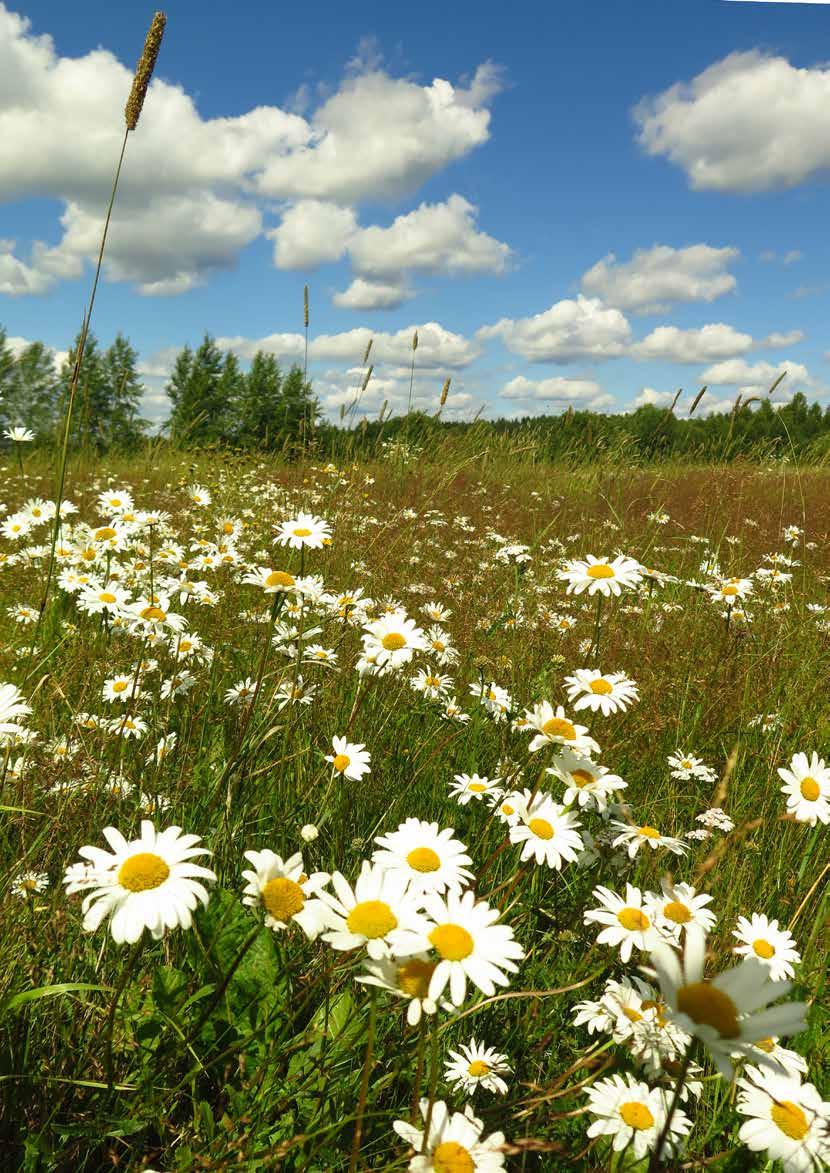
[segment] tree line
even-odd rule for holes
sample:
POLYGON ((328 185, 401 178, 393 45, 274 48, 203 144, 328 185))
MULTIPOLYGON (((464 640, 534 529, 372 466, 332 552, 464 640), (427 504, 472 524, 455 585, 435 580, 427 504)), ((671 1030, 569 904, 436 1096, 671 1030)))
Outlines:
MULTIPOLYGON (((302 452, 327 460, 374 458, 389 441, 402 440, 421 449, 440 444, 443 437, 467 434, 531 451, 539 460, 593 460, 607 455, 640 461, 674 458, 696 460, 760 459, 784 456, 830 460, 830 407, 812 403, 799 391, 784 405, 773 407, 767 397, 754 405, 739 402, 730 412, 705 414, 705 400, 693 415, 682 416, 669 409, 647 405, 627 413, 609 414, 569 409, 564 414, 518 419, 450 421, 424 414, 361 420, 356 427, 346 428, 323 420, 311 384, 297 364, 284 371, 272 353, 257 352, 245 372, 233 352, 223 352, 208 333, 196 349, 186 346, 177 354, 166 387, 171 411, 161 430, 175 445, 270 450, 292 455, 302 452)), ((99 451, 135 451, 149 436, 153 426, 139 414, 144 391, 137 350, 120 333, 105 351, 90 334, 84 351, 72 420, 72 446, 99 451)), ((52 350, 35 341, 14 355, 0 327, 0 445, 5 428, 25 425, 42 445, 53 442, 62 429, 75 360, 75 347, 57 368, 52 350)))

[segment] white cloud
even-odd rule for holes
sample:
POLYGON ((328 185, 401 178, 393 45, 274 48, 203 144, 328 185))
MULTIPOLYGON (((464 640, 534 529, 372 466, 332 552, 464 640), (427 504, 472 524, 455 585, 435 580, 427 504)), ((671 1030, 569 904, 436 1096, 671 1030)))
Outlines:
POLYGON ((735 52, 704 70, 688 83, 677 83, 657 96, 644 98, 632 111, 639 128, 639 142, 649 155, 663 155, 686 171, 692 189, 742 193, 793 187, 830 166, 830 137, 827 132, 827 109, 830 102, 830 67, 794 68, 785 58, 754 50, 735 52))
POLYGON ((716 248, 703 243, 679 249, 664 245, 656 245, 649 249, 638 249, 629 262, 618 263, 614 253, 610 253, 585 273, 581 280, 581 288, 587 294, 601 297, 609 305, 644 314, 665 312, 675 302, 710 301, 735 289, 736 279, 724 268, 740 255, 738 249, 730 247, 716 248))
POLYGON ((350 242, 349 251, 355 271, 364 275, 376 277, 416 270, 457 274, 492 272, 499 273, 504 270, 511 252, 509 246, 478 230, 475 221, 477 209, 460 195, 453 193, 445 203, 432 204, 424 203, 409 214, 398 216, 389 228, 371 227, 361 230, 350 242))
POLYGON ((333 295, 332 301, 337 307, 358 310, 381 309, 394 309, 413 297, 414 293, 401 281, 391 281, 387 282, 367 280, 363 278, 356 278, 346 289, 333 295))
POLYGON ((508 349, 532 362, 556 361, 561 363, 588 358, 598 361, 625 354, 630 341, 630 327, 625 317, 619 310, 605 306, 601 300, 587 298, 580 294, 576 300, 561 300, 545 311, 532 317, 519 319, 502 318, 498 323, 480 328, 476 336, 483 339, 500 338, 508 349))
POLYGON ((795 344, 803 340, 805 334, 800 330, 796 329, 788 332, 772 332, 754 344, 758 348, 773 349, 787 347, 795 344))
POLYGON ((603 391, 600 385, 593 380, 558 376, 542 380, 531 380, 523 376, 517 376, 504 385, 500 393, 503 398, 515 400, 540 401, 563 404, 573 404, 588 410, 596 410, 613 405, 615 401, 614 397, 603 391))
MULTIPOLYGON (((362 367, 355 367, 344 372, 328 371, 315 381, 315 389, 326 412, 333 418, 339 418, 342 410, 346 419, 377 416, 381 408, 386 405, 385 414, 404 414, 409 406, 409 372, 392 373, 385 370, 379 375, 374 374, 365 390, 361 390, 365 373, 362 367)), ((457 372, 436 370, 427 377, 415 378, 411 405, 413 409, 433 413, 439 409, 443 381, 449 373, 453 380, 449 395, 442 411, 442 419, 469 419, 478 405, 475 396, 463 389, 463 379, 459 379, 457 372)))
POLYGON ((256 179, 257 188, 263 195, 291 199, 314 198, 351 204, 368 198, 399 198, 412 193, 435 173, 489 139, 489 103, 501 87, 498 75, 491 63, 480 66, 468 88, 455 87, 445 79, 435 78, 429 87, 390 77, 377 69, 344 81, 338 92, 321 105, 307 125, 306 140, 298 147, 266 160, 256 179))
POLYGON ((279 226, 266 234, 274 243, 274 263, 278 269, 313 269, 321 263, 338 260, 344 253, 357 227, 357 219, 353 210, 319 200, 302 200, 285 212, 279 226))
POLYGON ((673 402, 675 394, 674 392, 661 391, 648 387, 643 387, 634 400, 634 407, 637 408, 643 406, 667 406, 673 402))
POLYGON ((783 265, 788 265, 800 260, 803 258, 803 254, 800 250, 792 249, 783 254, 779 255, 775 250, 763 250, 760 255, 760 260, 764 262, 775 262, 780 260, 783 265))
POLYGON ((732 327, 723 323, 710 323, 698 329, 682 329, 672 326, 660 326, 630 348, 630 352, 633 357, 646 360, 658 360, 682 363, 695 363, 729 357, 747 351, 754 344, 751 335, 738 332, 732 327))
POLYGON ((744 358, 733 358, 710 366, 703 371, 699 380, 706 385, 729 385, 738 387, 742 395, 766 395, 770 388, 784 371, 788 372, 786 377, 776 390, 775 395, 779 398, 789 398, 801 385, 811 387, 813 382, 806 367, 802 364, 786 360, 774 364, 766 361, 750 364, 744 358))
MULTIPOLYGON (((271 105, 228 117, 202 118, 190 94, 157 76, 151 84, 140 123, 130 138, 108 245, 105 277, 135 283, 145 294, 173 294, 201 284, 213 269, 231 266, 240 250, 262 232, 261 201, 275 197, 299 201, 273 233, 278 266, 312 265, 341 255, 355 216, 340 204, 409 194, 434 173, 489 139, 489 104, 502 85, 497 67, 482 64, 469 83, 456 86, 441 78, 425 86, 386 75, 364 48, 355 67, 363 73, 348 77, 307 116, 271 105)), ((63 238, 53 247, 36 240, 15 250, 8 241, 0 244, 0 293, 43 293, 59 280, 80 275, 86 263, 96 258, 107 199, 123 133, 123 109, 133 72, 106 49, 96 49, 78 57, 60 57, 50 37, 33 35, 29 21, 8 10, 0 0, 0 202, 43 196, 62 202, 63 238)), ((466 254, 482 249, 491 238, 467 230, 466 254)), ((464 257, 464 238, 452 256, 464 257)))

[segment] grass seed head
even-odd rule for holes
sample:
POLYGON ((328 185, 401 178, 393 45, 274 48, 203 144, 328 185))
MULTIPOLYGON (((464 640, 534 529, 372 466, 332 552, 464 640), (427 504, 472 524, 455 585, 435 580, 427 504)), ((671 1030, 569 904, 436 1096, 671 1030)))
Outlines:
POLYGON ((146 37, 142 53, 136 68, 132 88, 125 107, 126 128, 131 131, 136 128, 143 106, 147 91, 157 60, 166 24, 166 15, 160 11, 155 13, 146 37))

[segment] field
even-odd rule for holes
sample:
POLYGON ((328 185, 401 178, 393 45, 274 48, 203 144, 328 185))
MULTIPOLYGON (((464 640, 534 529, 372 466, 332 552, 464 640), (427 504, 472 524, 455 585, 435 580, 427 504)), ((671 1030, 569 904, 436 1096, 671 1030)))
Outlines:
POLYGON ((0 468, 0 762, 3 770, 0 902, 0 1151, 5 1169, 94 1171, 111 1169, 470 1170, 710 1169, 819 1168, 828 1160, 827 1031, 830 603, 830 473, 787 466, 547 468, 506 453, 415 452, 398 443, 375 464, 337 467, 150 449, 146 458, 70 463, 50 585, 54 473, 36 457, 0 468), (670 958, 700 954, 705 930, 706 970, 675 975, 670 958), (713 977, 740 966, 738 984, 713 977))

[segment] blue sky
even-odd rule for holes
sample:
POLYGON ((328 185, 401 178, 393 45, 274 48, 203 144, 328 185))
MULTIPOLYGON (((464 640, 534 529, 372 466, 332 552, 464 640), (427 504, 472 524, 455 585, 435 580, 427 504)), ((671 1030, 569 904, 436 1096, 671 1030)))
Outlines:
MULTIPOLYGON (((707 381, 709 410, 726 410, 739 392, 761 394, 783 368, 790 372, 776 399, 802 389, 811 399, 830 400, 827 209, 830 132, 830 67, 816 50, 830 42, 830 5, 709 0, 639 0, 635 3, 535 3, 522 8, 466 3, 273 5, 241 0, 232 6, 172 0, 157 75, 131 142, 92 327, 105 344, 121 328, 141 352, 148 389, 146 413, 157 420, 166 414, 163 387, 173 352, 209 331, 247 360, 260 344, 290 364, 301 352, 303 284, 311 288, 311 368, 317 391, 331 416, 352 400, 367 339, 374 336, 375 374, 362 404, 370 415, 385 401, 405 409, 412 329, 419 329, 415 396, 420 407, 435 408, 444 378, 453 377, 448 409, 457 417, 538 414, 586 406, 615 412, 642 402, 666 403, 681 386, 690 398, 707 381)), ((52 3, 0 8, 0 320, 17 344, 39 336, 60 353, 77 330, 86 298, 130 80, 152 10, 136 3, 52 3)))

